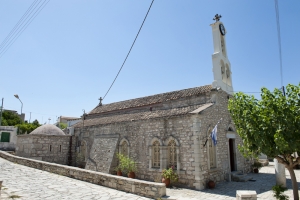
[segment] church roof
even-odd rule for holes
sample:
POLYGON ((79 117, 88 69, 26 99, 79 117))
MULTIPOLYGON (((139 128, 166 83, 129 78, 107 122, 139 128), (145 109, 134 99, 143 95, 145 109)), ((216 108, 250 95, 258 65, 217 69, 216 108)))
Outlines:
POLYGON ((175 91, 164 93, 148 96, 134 99, 117 102, 108 104, 103 104, 102 106, 98 106, 92 110, 89 114, 90 115, 103 113, 113 111, 126 109, 136 107, 140 107, 155 104, 177 99, 192 96, 194 96, 208 92, 212 89, 212 85, 206 85, 204 86, 203 86, 192 88, 175 91))
MULTIPOLYGON (((90 126, 108 124, 133 121, 151 119, 165 117, 169 117, 185 115, 191 113, 193 112, 191 111, 199 111, 193 113, 198 113, 209 107, 214 104, 210 103, 205 103, 207 104, 204 104, 189 106, 177 108, 149 111, 151 110, 134 113, 126 113, 114 115, 104 116, 97 118, 88 119, 84 120, 84 126, 90 126)), ((82 127, 82 120, 74 125, 74 127, 82 127)))
POLYGON ((56 126, 51 124, 45 124, 47 125, 43 125, 37 128, 29 134, 34 135, 65 135, 65 133, 60 129, 56 126))

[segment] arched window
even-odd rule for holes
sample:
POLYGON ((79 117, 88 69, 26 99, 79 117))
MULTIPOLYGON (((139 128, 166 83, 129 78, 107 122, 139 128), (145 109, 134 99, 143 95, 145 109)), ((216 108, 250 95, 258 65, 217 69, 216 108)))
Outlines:
POLYGON ((173 140, 171 140, 168 144, 168 167, 169 167, 173 166, 175 170, 176 168, 177 170, 177 163, 176 142, 173 140))
POLYGON ((129 141, 125 138, 123 138, 119 143, 119 150, 118 150, 120 154, 122 154, 126 156, 129 156, 130 145, 129 141))
POLYGON ((225 83, 227 79, 226 76, 226 72, 225 65, 223 60, 221 60, 220 63, 221 67, 221 71, 222 79, 225 83))
POLYGON ((124 140, 121 144, 120 149, 120 153, 126 156, 128 156, 128 143, 125 141, 124 140))
POLYGON ((152 146, 152 152, 153 150, 152 159, 152 167, 155 168, 160 168, 160 143, 157 141, 155 141, 152 146))
POLYGON ((231 80, 231 72, 229 68, 228 64, 226 64, 226 75, 227 79, 226 84, 230 86, 232 85, 231 80))

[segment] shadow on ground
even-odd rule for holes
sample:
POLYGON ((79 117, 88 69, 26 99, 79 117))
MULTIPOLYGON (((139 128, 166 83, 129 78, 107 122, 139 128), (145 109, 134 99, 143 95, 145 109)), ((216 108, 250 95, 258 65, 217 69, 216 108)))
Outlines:
MULTIPOLYGON (((207 189, 199 191, 193 191, 196 193, 200 193, 195 195, 198 196, 199 194, 199 198, 204 193, 206 193, 218 195, 222 195, 232 197, 236 197, 236 190, 251 190, 256 191, 256 192, 258 196, 263 193, 270 191, 272 187, 276 184, 276 179, 275 174, 265 173, 259 173, 257 174, 251 173, 248 175, 252 176, 255 181, 241 182, 222 182, 215 185, 217 186, 213 189, 207 189)), ((292 190, 292 183, 291 179, 287 178, 287 188, 292 190)), ((179 191, 181 190, 186 190, 182 188, 173 188, 169 190, 171 190, 175 193, 181 192, 179 191)), ((300 188, 300 180, 297 180, 298 186, 299 190, 300 188)), ((171 197, 166 195, 167 199, 172 199, 172 194, 171 197)), ((289 176, 289 173, 285 175, 289 176)))

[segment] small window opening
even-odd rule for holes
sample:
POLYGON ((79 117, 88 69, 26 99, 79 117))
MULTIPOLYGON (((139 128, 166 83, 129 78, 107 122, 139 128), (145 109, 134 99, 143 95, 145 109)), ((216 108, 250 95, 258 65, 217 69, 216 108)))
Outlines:
POLYGON ((50 153, 52 150, 52 145, 50 145, 50 153))
POLYGON ((61 144, 60 146, 60 153, 61 151, 61 144))

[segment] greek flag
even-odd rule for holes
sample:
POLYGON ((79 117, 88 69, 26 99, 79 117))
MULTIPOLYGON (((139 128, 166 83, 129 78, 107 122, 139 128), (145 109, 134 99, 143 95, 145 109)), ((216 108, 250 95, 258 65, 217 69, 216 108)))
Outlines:
POLYGON ((211 134, 211 138, 215 146, 217 143, 217 124, 212 131, 211 134))

